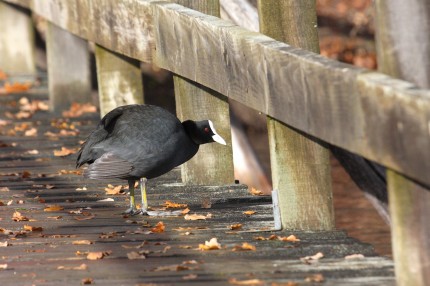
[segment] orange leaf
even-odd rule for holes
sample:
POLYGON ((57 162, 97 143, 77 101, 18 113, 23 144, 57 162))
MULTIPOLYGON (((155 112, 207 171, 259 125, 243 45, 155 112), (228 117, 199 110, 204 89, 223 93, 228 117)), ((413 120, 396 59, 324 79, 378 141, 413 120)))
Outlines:
POLYGON ((19 92, 26 91, 31 87, 31 83, 21 83, 17 82, 13 83, 6 82, 4 86, 6 93, 14 93, 19 92))
POLYGON ((29 219, 25 216, 20 213, 21 212, 15 211, 13 214, 12 218, 13 220, 18 222, 19 221, 28 221, 29 219))
POLYGON ((41 227, 36 227, 28 225, 25 225, 23 226, 24 230, 29 231, 41 231, 44 229, 41 227))
POLYGON ((212 217, 212 214, 208 213, 207 215, 190 214, 186 214, 184 217, 185 220, 205 220, 212 217))
POLYGON ((64 208, 64 207, 57 205, 52 205, 47 207, 43 210, 46 212, 57 212, 65 209, 64 208))
POLYGON ((73 241, 72 244, 75 245, 88 245, 93 244, 93 242, 89 240, 75 240, 77 241, 73 241))
POLYGON ((169 201, 165 201, 165 203, 163 205, 164 207, 169 208, 186 208, 188 207, 187 204, 182 204, 176 203, 169 201))
POLYGON ((88 253, 86 258, 89 260, 97 260, 101 259, 106 255, 102 252, 90 252, 88 253))
POLYGON ((235 278, 230 278, 228 282, 233 285, 241 285, 256 286, 260 286, 264 285, 264 283, 263 281, 258 279, 242 280, 240 281, 235 278))
POLYGON ((246 242, 245 242, 240 246, 236 246, 231 250, 234 251, 250 251, 248 250, 255 251, 256 249, 256 247, 255 246, 250 244, 246 242))
POLYGON ((205 241, 205 244, 199 244, 199 250, 205 251, 210 250, 217 250, 221 249, 221 245, 218 243, 217 238, 213 238, 209 241, 205 241))
POLYGON ((93 113, 97 111, 97 108, 93 105, 89 103, 79 104, 81 103, 72 103, 72 104, 69 110, 63 112, 62 115, 65 117, 78 117, 82 115, 84 113, 93 113))
POLYGON ((110 184, 105 188, 106 194, 107 195, 113 195, 124 194, 126 193, 122 190, 123 188, 123 186, 122 185, 114 186, 110 184))
POLYGON ((164 223, 160 221, 160 223, 159 221, 155 227, 151 229, 151 232, 155 233, 159 233, 164 232, 165 228, 165 227, 164 223))
POLYGON ((257 196, 261 196, 265 194, 262 192, 262 191, 255 188, 251 188, 251 190, 249 192, 253 195, 257 196))
POLYGON ((284 241, 297 242, 301 240, 299 239, 295 236, 295 235, 291 235, 287 237, 279 237, 278 239, 282 241, 284 241))
POLYGON ((242 213, 249 216, 252 215, 256 213, 256 211, 248 210, 250 211, 245 211, 242 213))
POLYGON ((78 151, 75 149, 69 149, 65 147, 61 147, 61 150, 54 150, 54 156, 60 156, 64 157, 75 153, 78 151))

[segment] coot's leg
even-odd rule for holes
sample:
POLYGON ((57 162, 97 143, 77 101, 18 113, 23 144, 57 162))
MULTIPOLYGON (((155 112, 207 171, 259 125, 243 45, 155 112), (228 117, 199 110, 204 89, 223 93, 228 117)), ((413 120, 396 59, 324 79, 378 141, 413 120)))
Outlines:
POLYGON ((129 180, 128 182, 129 186, 130 198, 130 208, 129 208, 122 213, 126 214, 135 215, 140 213, 140 210, 137 210, 135 203, 135 197, 134 192, 135 186, 134 188, 135 182, 135 180, 129 180))
POLYGON ((148 207, 147 198, 146 189, 146 185, 147 179, 145 178, 141 178, 140 181, 141 198, 142 202, 141 209, 141 214, 146 215, 149 213, 147 211, 148 207))

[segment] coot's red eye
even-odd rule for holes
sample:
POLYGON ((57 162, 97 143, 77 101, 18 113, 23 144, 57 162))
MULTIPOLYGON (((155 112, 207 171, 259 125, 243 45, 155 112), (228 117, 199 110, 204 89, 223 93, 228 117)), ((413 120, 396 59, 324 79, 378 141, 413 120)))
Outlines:
POLYGON ((209 133, 209 128, 207 127, 205 127, 204 130, 206 133, 209 133))

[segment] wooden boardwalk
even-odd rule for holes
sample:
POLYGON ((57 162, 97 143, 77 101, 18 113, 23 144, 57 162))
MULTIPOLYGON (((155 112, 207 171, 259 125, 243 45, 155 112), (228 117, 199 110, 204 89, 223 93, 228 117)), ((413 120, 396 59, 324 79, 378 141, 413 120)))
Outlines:
POLYGON ((40 88, 26 92, 0 96, 0 285, 76 285, 85 284, 108 285, 361 285, 395 285, 393 261, 375 255, 372 247, 347 236, 341 231, 318 233, 272 231, 273 219, 270 197, 252 196, 243 185, 194 187, 182 185, 179 181, 179 170, 174 170, 160 178, 149 181, 149 202, 151 206, 160 206, 168 200, 177 203, 187 204, 190 211, 187 218, 196 219, 195 214, 207 217, 203 220, 188 220, 183 216, 165 218, 140 216, 124 217, 121 213, 128 205, 126 194, 107 195, 105 189, 109 183, 117 185, 123 182, 89 181, 74 172, 75 158, 73 154, 68 156, 54 156, 54 150, 77 148, 98 121, 96 113, 88 113, 76 118, 58 118, 46 111, 37 111, 28 118, 18 112, 27 104, 23 97, 31 102, 47 100, 46 90, 40 88), (201 250, 199 245, 216 237, 221 249, 201 250), (279 240, 293 234, 301 241, 292 242, 279 240), (364 258, 346 259, 345 255, 362 254, 364 258), (321 253, 324 257, 317 259, 303 258, 321 253), (54 136, 62 130, 70 131, 67 136, 54 136), (237 224, 242 226, 238 229, 230 229, 237 224), (256 213, 246 215, 247 210, 256 213))

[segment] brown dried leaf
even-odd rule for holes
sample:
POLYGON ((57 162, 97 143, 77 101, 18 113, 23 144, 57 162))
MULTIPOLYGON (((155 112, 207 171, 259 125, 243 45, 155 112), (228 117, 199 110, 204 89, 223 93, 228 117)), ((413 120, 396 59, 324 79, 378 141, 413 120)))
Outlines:
POLYGON ((88 278, 84 278, 81 280, 81 284, 85 285, 92 284, 93 284, 94 280, 92 278, 86 277, 88 278))
POLYGON ((146 259, 146 255, 145 251, 139 252, 134 251, 127 253, 127 255, 128 259, 132 260, 139 259, 146 259))
POLYGON ((301 240, 299 239, 294 235, 290 235, 287 237, 279 237, 277 238, 282 241, 297 242, 301 240))
POLYGON ((77 149, 73 148, 74 149, 70 149, 65 147, 61 147, 61 150, 54 150, 53 153, 54 151, 54 156, 55 156, 59 157, 57 156, 63 157, 68 156, 77 152, 77 149))
POLYGON ((16 211, 13 213, 12 220, 19 222, 17 221, 28 221, 29 219, 25 216, 20 213, 21 212, 16 211))
POLYGON ((0 247, 6 247, 10 245, 8 242, 9 241, 4 241, 6 242, 0 242, 0 247))
POLYGON ((199 244, 199 245, 198 249, 203 251, 212 250, 217 250, 221 249, 221 245, 218 243, 217 238, 211 238, 211 240, 209 241, 205 241, 205 244, 199 244))
POLYGON ((23 228, 26 231, 30 231, 34 232, 41 231, 44 229, 41 227, 37 227, 28 225, 24 225, 23 228))
POLYGON ((88 253, 86 258, 89 260, 97 260, 102 259, 105 255, 105 253, 103 252, 90 252, 88 253))
POLYGON ((92 215, 76 216, 75 215, 74 219, 79 221, 88 220, 94 219, 97 216, 90 214, 92 215))
POLYGON ((6 270, 8 268, 8 264, 0 264, 0 270, 6 270))
POLYGON ((212 218, 212 214, 208 213, 207 215, 190 214, 186 214, 184 217, 185 220, 205 220, 209 218, 212 218))
POLYGON ((232 278, 228 280, 229 284, 236 285, 240 285, 257 286, 264 285, 264 282, 262 280, 256 279, 244 280, 240 280, 240 281, 235 278, 232 278))
POLYGON ((198 277, 197 274, 188 274, 190 275, 186 275, 181 278, 184 280, 193 280, 197 278, 198 277))
POLYGON ((262 192, 262 191, 252 187, 251 190, 249 190, 250 193, 255 196, 261 196, 265 194, 262 192))
POLYGON ((72 103, 72 104, 69 110, 65 111, 62 113, 63 117, 78 117, 82 115, 84 113, 93 113, 97 111, 97 108, 93 105, 89 103, 83 103, 85 104, 77 103, 72 103))
POLYGON ((56 212, 64 210, 64 207, 59 205, 51 205, 47 207, 45 207, 44 211, 47 212, 56 212))
POLYGON ((11 190, 7 187, 0 187, 0 192, 8 192, 11 190))
POLYGON ((93 242, 89 240, 75 240, 77 241, 73 241, 72 244, 75 245, 88 245, 93 244, 93 242))
POLYGON ((256 247, 255 246, 250 244, 246 242, 244 242, 241 246, 237 245, 238 246, 233 247, 232 251, 255 251, 256 249, 256 247))
POLYGON ((186 208, 188 207, 187 204, 173 203, 175 202, 169 201, 165 201, 165 204, 164 202, 163 206, 168 209, 171 208, 186 208))
POLYGON ((242 228, 242 224, 238 223, 239 224, 234 224, 229 226, 229 229, 234 230, 238 230, 242 228))
POLYGON ((157 223, 155 227, 151 229, 151 232, 156 233, 161 233, 165 231, 165 226, 163 222, 161 221, 157 223))
POLYGON ((319 259, 323 257, 324 257, 323 253, 319 252, 317 253, 316 254, 312 256, 307 256, 299 259, 304 263, 309 264, 310 264, 318 262, 319 259))
POLYGON ((249 216, 252 215, 256 213, 256 211, 248 210, 249 211, 245 211, 242 213, 249 216))
POLYGON ((33 127, 33 128, 30 129, 25 131, 24 136, 29 137, 33 137, 37 136, 37 129, 33 127))
POLYGON ((311 275, 305 278, 305 281, 308 282, 317 282, 319 283, 324 282, 324 276, 321 274, 315 274, 311 275))
POLYGON ((110 184, 105 188, 106 193, 104 194, 109 195, 114 195, 125 194, 124 190, 122 185, 114 186, 110 184))
POLYGON ((344 257, 344 258, 348 260, 349 259, 363 259, 366 257, 362 254, 351 254, 353 255, 348 255, 344 257))
POLYGON ((89 267, 85 264, 80 264, 82 265, 72 267, 64 266, 58 266, 57 269, 60 270, 87 270, 88 268, 89 267))
POLYGON ((4 85, 4 89, 6 93, 14 93, 26 91, 30 88, 32 84, 28 82, 26 83, 22 83, 16 82, 12 83, 6 82, 4 85))

